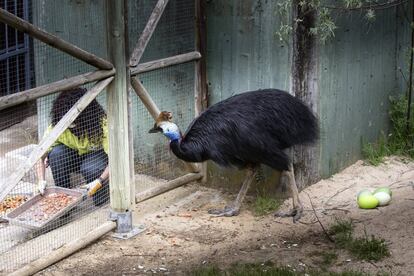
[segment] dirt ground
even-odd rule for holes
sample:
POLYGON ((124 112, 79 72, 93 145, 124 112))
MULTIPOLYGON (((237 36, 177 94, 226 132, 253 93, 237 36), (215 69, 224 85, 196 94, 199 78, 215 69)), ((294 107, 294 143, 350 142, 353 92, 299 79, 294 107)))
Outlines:
MULTIPOLYGON (((208 215, 207 210, 234 199, 235 194, 230 194, 192 184, 180 189, 184 197, 172 204, 167 200, 168 194, 163 196, 166 202, 160 201, 158 212, 148 212, 145 208, 145 203, 137 206, 136 221, 145 224, 147 231, 129 240, 117 240, 109 234, 90 246, 37 274, 46 276, 55 275, 125 275, 160 274, 181 275, 195 267, 214 265, 225 267, 235 263, 260 263, 268 261, 302 271, 307 268, 319 268, 321 260, 315 252, 326 252, 334 249, 334 245, 327 239, 316 219, 310 203, 310 199, 321 221, 327 228, 334 221, 335 217, 352 219, 356 226, 356 236, 363 235, 365 229, 367 233, 386 239, 392 256, 376 263, 356 260, 345 251, 336 249, 338 257, 329 269, 333 271, 343 271, 349 269, 366 271, 374 275, 378 272, 387 272, 393 275, 414 275, 414 208, 414 162, 408 162, 394 157, 387 160, 385 164, 375 167, 364 165, 361 160, 340 173, 307 188, 301 192, 300 197, 305 207, 304 216, 299 223, 294 224, 291 218, 276 218, 271 215, 256 217, 249 209, 249 202, 245 204, 239 217, 219 218, 208 215), (364 188, 374 188, 380 186, 391 186, 393 193, 392 203, 388 206, 372 210, 362 210, 357 207, 355 198, 358 191, 364 188)), ((291 200, 287 200, 280 209, 289 209, 291 200)), ((255 199, 249 198, 250 203, 255 199)))

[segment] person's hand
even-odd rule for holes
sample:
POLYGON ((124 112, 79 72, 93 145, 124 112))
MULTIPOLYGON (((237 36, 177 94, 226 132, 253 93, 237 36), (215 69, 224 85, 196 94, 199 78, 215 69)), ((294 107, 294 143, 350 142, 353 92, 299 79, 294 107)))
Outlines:
POLYGON ((97 179, 85 185, 84 188, 86 188, 89 197, 93 196, 102 186, 102 183, 100 179, 97 179))
POLYGON ((39 180, 37 184, 35 189, 35 193, 40 193, 42 196, 44 193, 46 188, 47 182, 44 180, 39 180))
POLYGON ((48 157, 45 157, 44 162, 45 168, 48 168, 49 164, 49 162, 48 157))

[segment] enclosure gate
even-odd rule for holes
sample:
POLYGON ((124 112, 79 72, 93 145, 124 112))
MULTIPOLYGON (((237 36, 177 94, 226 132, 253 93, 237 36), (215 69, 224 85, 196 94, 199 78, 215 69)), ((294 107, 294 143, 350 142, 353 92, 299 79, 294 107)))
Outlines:
MULTIPOLYGON (((169 1, 165 0, 158 0, 139 38, 136 46, 127 60, 128 50, 127 1, 106 0, 105 5, 106 12, 107 42, 109 61, 99 57, 39 28, 0 7, 0 21, 12 28, 29 35, 37 41, 45 43, 60 51, 99 69, 87 73, 63 79, 10 95, 0 97, 0 110, 26 102, 43 99, 60 91, 96 82, 72 107, 53 128, 47 136, 43 137, 26 158, 4 179, 0 179, 0 202, 14 191, 25 175, 29 172, 60 136, 105 88, 107 92, 107 109, 109 129, 110 202, 113 221, 108 221, 87 233, 85 238, 71 242, 50 253, 41 254, 35 259, 21 260, 28 265, 23 267, 17 266, 11 267, 4 264, 11 248, 1 254, 5 259, 0 261, 0 273, 18 269, 15 274, 31 274, 68 255, 104 234, 116 228, 118 232, 129 232, 132 228, 132 221, 127 219, 127 223, 115 223, 120 217, 129 217, 135 203, 143 201, 192 181, 199 180, 205 177, 205 165, 187 164, 190 173, 168 181, 160 185, 135 194, 134 181, 132 106, 133 99, 129 87, 130 85, 154 119, 161 112, 141 81, 141 76, 145 73, 185 63, 193 63, 194 77, 193 95, 194 101, 194 117, 198 115, 207 105, 205 74, 205 62, 201 55, 205 52, 204 17, 202 13, 202 0, 195 0, 193 14, 195 29, 194 51, 142 63, 143 54, 169 1)), ((41 234, 36 239, 42 238, 41 234)))

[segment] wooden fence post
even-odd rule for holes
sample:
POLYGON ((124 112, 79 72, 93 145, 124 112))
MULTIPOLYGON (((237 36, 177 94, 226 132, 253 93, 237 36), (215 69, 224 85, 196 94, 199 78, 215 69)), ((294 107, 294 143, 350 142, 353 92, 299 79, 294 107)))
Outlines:
MULTIPOLYGON (((108 87, 107 95, 108 111, 109 135, 109 155, 111 208, 114 213, 119 214, 131 212, 135 200, 135 196, 133 180, 133 165, 131 161, 132 150, 130 140, 133 137, 130 135, 129 118, 130 120, 128 105, 129 70, 127 67, 128 53, 128 49, 126 21, 126 1, 120 1, 106 0, 107 18, 107 36, 108 56, 110 61, 115 65, 116 72, 114 80, 108 87)), ((129 231, 132 229, 132 219, 130 225, 121 230, 118 222, 118 232, 129 231)))
MULTIPOLYGON (((201 54, 201 59, 196 60, 195 65, 195 117, 199 116, 208 106, 208 98, 206 61, 206 55, 207 49, 206 38, 205 9, 205 0, 195 0, 195 21, 196 19, 195 46, 196 50, 201 54)), ((203 162, 200 167, 200 171, 203 176, 200 182, 207 183, 207 176, 208 172, 207 167, 207 162, 203 162)))

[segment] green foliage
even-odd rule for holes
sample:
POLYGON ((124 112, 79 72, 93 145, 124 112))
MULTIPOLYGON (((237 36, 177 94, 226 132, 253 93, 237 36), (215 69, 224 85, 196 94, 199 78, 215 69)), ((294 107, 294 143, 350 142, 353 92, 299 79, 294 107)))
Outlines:
POLYGON ((407 131, 407 118, 408 102, 407 97, 403 96, 396 98, 390 97, 391 107, 389 113, 390 119, 392 126, 392 131, 389 136, 389 149, 392 154, 405 155, 410 157, 414 157, 414 151, 412 142, 414 137, 414 118, 411 113, 410 123, 410 127, 407 131))
MULTIPOLYGON (((356 11, 360 13, 363 12, 368 23, 373 22, 376 18, 376 9, 392 8, 403 3, 398 0, 344 0, 336 1, 336 5, 331 5, 332 1, 322 0, 302 0, 298 2, 301 9, 304 13, 308 13, 310 11, 315 11, 317 15, 315 26, 310 27, 309 33, 317 37, 321 43, 325 43, 334 37, 337 27, 331 14, 333 10, 340 12, 347 12, 356 11)), ((293 0, 283 0, 277 3, 278 18, 280 18, 280 28, 275 32, 281 41, 288 42, 290 34, 295 30, 294 26, 303 21, 301 17, 291 19, 290 16, 292 9, 293 0)))
POLYGON ((207 267, 201 268, 186 274, 192 276, 301 276, 305 275, 314 276, 368 276, 369 274, 357 271, 349 271, 337 272, 314 270, 310 270, 305 272, 301 272, 293 271, 291 268, 269 264, 236 264, 225 270, 221 270, 216 267, 207 267))
POLYGON ((202 267, 198 268, 191 272, 186 274, 193 276, 210 276, 223 275, 221 271, 218 268, 214 266, 205 266, 207 267, 202 267))
POLYGON ((372 165, 377 166, 383 162, 385 156, 388 156, 390 153, 384 135, 382 135, 377 143, 369 143, 363 144, 362 153, 364 158, 372 165))
POLYGON ((391 130, 389 136, 382 135, 377 143, 368 143, 363 145, 363 150, 362 152, 365 159, 371 164, 376 166, 383 162, 384 157, 390 155, 397 155, 414 158, 414 148, 413 144, 414 134, 414 116, 411 116, 409 129, 407 131, 407 119, 408 101, 405 95, 397 98, 393 97, 390 98, 390 105, 389 116, 391 124, 391 130))
POLYGON ((354 238, 353 235, 353 228, 352 221, 338 220, 330 227, 330 232, 334 237, 335 243, 337 247, 348 250, 352 255, 361 260, 378 261, 385 257, 391 256, 390 255, 387 244, 386 244, 384 239, 380 239, 375 237, 374 235, 368 236, 366 231, 364 237, 354 238))
POLYGON ((352 241, 353 229, 353 225, 351 220, 346 220, 336 219, 335 223, 331 226, 329 230, 330 234, 334 236, 335 238, 335 244, 340 248, 346 248, 351 241, 352 241))
POLYGON ((349 247, 349 251, 355 256, 359 259, 374 261, 378 261, 385 257, 391 256, 387 245, 384 239, 379 239, 372 235, 369 238, 366 234, 364 237, 354 239, 349 247))
POLYGON ((271 213, 275 211, 279 208, 281 204, 281 200, 280 199, 272 198, 268 196, 264 195, 265 196, 258 195, 260 196, 257 196, 255 201, 254 204, 254 211, 255 215, 260 216, 266 215, 271 213))

